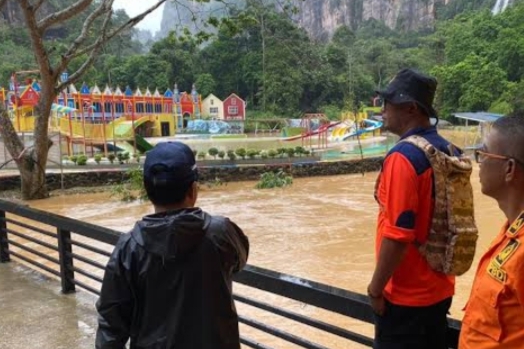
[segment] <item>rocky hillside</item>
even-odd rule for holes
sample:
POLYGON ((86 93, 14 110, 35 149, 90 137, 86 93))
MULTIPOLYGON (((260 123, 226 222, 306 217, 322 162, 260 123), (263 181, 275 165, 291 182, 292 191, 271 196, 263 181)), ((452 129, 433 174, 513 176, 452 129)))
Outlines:
MULTIPOLYGON (((494 12, 499 12, 505 9, 517 0, 305 0, 294 0, 299 11, 295 18, 298 24, 307 30, 314 39, 325 40, 331 36, 336 29, 342 25, 347 25, 356 30, 364 22, 371 19, 382 21, 390 28, 400 30, 415 30, 423 28, 432 27, 436 19, 440 17, 451 17, 465 10, 472 10, 482 8, 492 8, 494 12)), ((185 27, 193 31, 200 26, 193 21, 193 17, 203 19, 210 13, 216 14, 220 12, 220 4, 213 1, 202 5, 190 0, 180 0, 176 2, 167 2, 164 9, 160 36, 164 36, 171 30, 178 31, 185 27)), ((239 0, 229 0, 234 3, 239 3, 239 0)))
MULTIPOLYGON (((24 21, 23 14, 17 0, 7 0, 3 7, 0 8, 0 24, 3 23, 13 26, 23 25, 24 21)), ((53 5, 48 2, 44 2, 41 8, 40 12, 40 16, 45 16, 51 13, 54 9, 53 5)))

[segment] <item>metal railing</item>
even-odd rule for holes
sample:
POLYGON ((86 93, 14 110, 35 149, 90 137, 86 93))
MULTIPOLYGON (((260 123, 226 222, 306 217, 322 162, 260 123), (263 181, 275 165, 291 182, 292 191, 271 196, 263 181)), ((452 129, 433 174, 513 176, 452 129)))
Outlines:
MULTIPOLYGON (((268 324, 250 315, 254 312, 239 312, 239 321, 249 328, 274 338, 283 343, 291 343, 302 348, 321 349, 329 347, 315 342, 321 342, 322 336, 329 336, 345 347, 351 342, 371 347, 373 340, 369 337, 342 327, 329 321, 324 321, 321 316, 307 316, 296 309, 290 310, 267 300, 276 297, 285 301, 289 309, 289 303, 314 308, 315 315, 321 313, 341 317, 369 324, 373 323, 373 315, 366 296, 331 286, 248 265, 243 271, 236 275, 235 282, 249 288, 250 292, 235 292, 234 298, 238 304, 275 316, 277 320, 268 324), (303 332, 298 333, 284 329, 281 321, 287 321, 307 329, 321 333, 312 339, 303 332), (263 293, 259 298, 251 296, 263 293)), ((74 292, 77 286, 98 295, 106 262, 120 234, 116 231, 32 208, 0 199, 0 262, 8 262, 13 258, 60 278, 62 293, 74 292)), ((460 322, 450 318, 449 335, 449 348, 457 348, 460 322)), ((246 347, 265 349, 273 347, 242 334, 241 341, 246 347)))

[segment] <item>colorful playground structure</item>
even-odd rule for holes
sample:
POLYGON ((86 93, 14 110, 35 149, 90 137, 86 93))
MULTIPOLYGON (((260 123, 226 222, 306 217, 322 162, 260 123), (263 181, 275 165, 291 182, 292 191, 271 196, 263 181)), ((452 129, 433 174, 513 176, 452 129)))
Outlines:
MULTIPOLYGON (((144 92, 139 88, 134 91, 128 87, 124 90, 107 86, 102 90, 97 86, 89 87, 84 83, 78 91, 74 85, 70 85, 59 94, 53 105, 49 125, 50 132, 59 136, 62 153, 69 155, 80 153, 94 155, 95 152, 102 152, 106 156, 111 152, 128 152, 132 154, 142 153, 153 147, 145 138, 168 137, 183 134, 189 137, 198 137, 202 135, 243 134, 246 115, 246 102, 237 95, 233 93, 223 100, 210 93, 203 101, 194 84, 190 93, 180 91, 176 83, 173 90, 168 89, 162 95, 156 88, 153 93, 148 87, 144 92)), ((303 146, 322 148, 335 147, 340 143, 353 138, 379 134, 382 122, 372 118, 381 113, 380 101, 374 99, 372 107, 363 108, 359 113, 344 113, 338 121, 331 121, 323 114, 306 114, 300 119, 282 119, 281 141, 301 141, 303 146)), ((0 102, 4 103, 16 131, 20 133, 32 133, 36 116, 36 109, 40 96, 40 86, 37 81, 27 80, 24 85, 18 84, 14 75, 8 90, 0 89, 0 102)))
MULTIPOLYGON (((128 87, 123 91, 118 88, 112 89, 107 85, 103 91, 96 85, 90 88, 84 83, 79 91, 72 84, 60 94, 53 105, 49 125, 51 132, 57 132, 67 141, 67 154, 82 153, 94 153, 95 149, 103 151, 106 156, 109 151, 126 151, 134 153, 147 151, 151 146, 144 138, 149 137, 173 137, 177 132, 190 133, 243 133, 245 114, 245 102, 234 93, 220 104, 228 109, 220 115, 225 115, 224 120, 204 120, 202 100, 194 84, 190 93, 180 92, 176 83, 173 90, 168 89, 161 95, 157 88, 153 93, 147 88, 143 93, 139 88, 133 91, 128 87)), ((9 90, 0 89, 0 101, 4 102, 17 133, 29 133, 33 131, 36 114, 35 110, 40 94, 40 87, 37 81, 27 81, 26 85, 20 86, 12 79, 9 90)))
POLYGON ((374 99, 374 106, 363 108, 359 113, 344 113, 341 117, 341 121, 331 121, 323 114, 305 114, 302 119, 293 119, 289 121, 289 126, 282 129, 282 135, 285 141, 292 141, 301 139, 304 144, 310 143, 317 137, 316 143, 319 147, 324 148, 329 147, 328 142, 342 142, 357 137, 361 137, 365 138, 369 135, 379 135, 383 123, 380 121, 381 107, 375 104, 380 104, 378 100, 374 99))

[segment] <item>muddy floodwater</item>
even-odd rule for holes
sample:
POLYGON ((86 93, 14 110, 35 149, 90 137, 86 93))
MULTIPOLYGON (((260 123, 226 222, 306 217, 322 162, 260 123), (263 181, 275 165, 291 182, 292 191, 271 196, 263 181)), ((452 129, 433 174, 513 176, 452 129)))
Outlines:
MULTIPOLYGON (((255 190, 253 182, 230 183, 225 186, 202 190, 199 199, 199 206, 212 213, 226 215, 241 226, 249 237, 251 245, 250 264, 358 292, 364 294, 374 267, 374 241, 377 207, 372 194, 377 173, 367 173, 363 175, 347 175, 327 177, 296 178, 292 187, 274 190, 255 190)), ((125 232, 142 216, 152 212, 149 203, 123 203, 105 193, 96 193, 58 197, 29 203, 34 207, 125 232)), ((504 221, 495 201, 482 195, 478 181, 478 168, 475 168, 472 179, 475 194, 476 216, 480 232, 475 265, 504 221)), ((452 317, 461 319, 463 306, 468 298, 475 267, 457 279, 456 295, 451 309, 452 317)), ((334 342, 328 342, 328 347, 340 347, 334 342)), ((367 326, 362 332, 372 334, 367 326)), ((304 312, 311 316, 316 311, 304 312)), ((343 326, 347 325, 341 320, 343 326)))

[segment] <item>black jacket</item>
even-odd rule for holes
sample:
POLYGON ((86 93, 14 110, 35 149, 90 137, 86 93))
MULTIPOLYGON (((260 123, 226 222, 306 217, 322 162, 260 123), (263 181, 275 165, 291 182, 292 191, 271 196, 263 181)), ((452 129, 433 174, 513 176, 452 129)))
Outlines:
POLYGON ((242 269, 246 264, 249 248, 248 240, 239 227, 225 217, 213 217, 198 208, 194 208, 146 216, 136 224, 133 230, 120 238, 107 265, 97 308, 99 315, 99 325, 96 337, 96 349, 123 349, 129 338, 133 349, 239 349, 238 317, 232 295, 232 274, 242 269))

